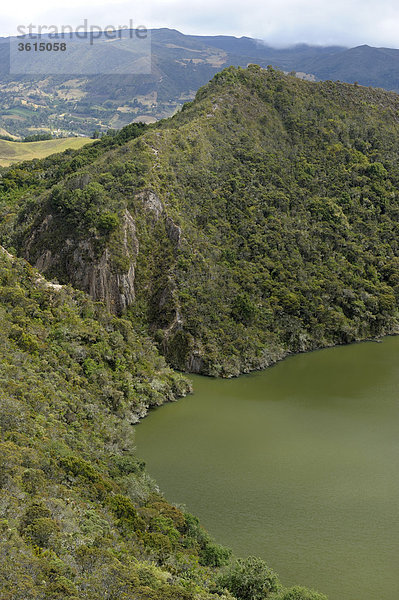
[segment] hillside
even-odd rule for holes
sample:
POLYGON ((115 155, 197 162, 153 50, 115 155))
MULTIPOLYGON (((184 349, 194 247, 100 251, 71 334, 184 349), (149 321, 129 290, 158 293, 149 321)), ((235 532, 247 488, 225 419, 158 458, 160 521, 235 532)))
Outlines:
POLYGON ((106 600, 246 600, 253 597, 280 600, 326 600, 324 596, 300 588, 284 589, 273 572, 260 560, 252 558, 238 561, 232 559, 230 551, 214 543, 195 517, 167 503, 145 471, 143 462, 136 456, 132 426, 148 409, 187 394, 191 387, 184 378, 170 370, 151 343, 125 319, 116 318, 81 292, 50 283, 24 261, 15 259, 0 247, 0 593, 2 600, 96 600, 100 597, 106 600))
POLYGON ((257 40, 245 37, 239 38, 228 36, 192 36, 168 29, 151 30, 152 62, 150 75, 128 75, 131 54, 125 51, 123 39, 112 45, 112 52, 108 41, 100 39, 85 53, 79 40, 68 40, 72 53, 73 66, 66 75, 52 75, 53 62, 51 56, 41 56, 45 76, 9 75, 9 38, 0 38, 0 126, 10 133, 25 136, 40 129, 61 130, 65 135, 78 134, 91 135, 94 130, 106 131, 110 128, 120 128, 136 120, 148 121, 170 116, 186 101, 193 98, 196 91, 222 69, 231 65, 245 67, 252 62, 264 67, 270 64, 276 68, 289 72, 295 70, 301 76, 309 75, 317 79, 338 80, 399 91, 399 50, 361 46, 350 49, 334 46, 327 47, 299 45, 288 48, 277 49, 257 40))
POLYGON ((74 138, 60 138, 52 140, 33 142, 13 142, 0 139, 0 166, 10 166, 11 164, 33 159, 37 158, 40 159, 55 153, 61 152, 67 149, 77 149, 92 141, 86 138, 72 137, 74 138))
POLYGON ((3 178, 2 243, 15 249, 48 276, 83 289, 150 335, 171 365, 182 370, 215 375, 230 376, 267 366, 289 354, 398 332, 399 263, 398 248, 399 129, 397 116, 399 101, 397 94, 331 82, 311 83, 254 66, 245 70, 230 68, 215 77, 179 115, 153 126, 130 126, 114 138, 107 138, 85 149, 9 170, 3 178))

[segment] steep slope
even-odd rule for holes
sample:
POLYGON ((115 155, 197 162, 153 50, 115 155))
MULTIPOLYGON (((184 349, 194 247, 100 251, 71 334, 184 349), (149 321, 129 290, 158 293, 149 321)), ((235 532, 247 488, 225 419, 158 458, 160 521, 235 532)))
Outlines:
POLYGON ((214 543, 195 517, 167 503, 144 470, 144 466, 135 453, 132 424, 147 408, 186 394, 191 389, 185 378, 169 370, 148 339, 138 334, 127 320, 116 318, 81 292, 50 283, 23 261, 14 258, 0 246, 0 595, 3 600, 96 600, 100 597, 109 600, 245 600, 250 592, 260 598, 279 600, 326 600, 324 596, 299 588, 284 590, 273 572, 259 559, 232 560, 230 551, 214 543))
POLYGON ((267 366, 290 353, 398 332, 398 273, 399 99, 395 94, 343 84, 306 82, 254 66, 247 69, 227 69, 197 94, 196 100, 173 118, 139 132, 139 137, 110 147, 105 141, 91 149, 11 170, 2 180, 6 190, 2 227, 4 243, 14 247, 47 275, 82 288, 117 312, 129 305, 126 315, 151 335, 172 365, 183 370, 228 376, 267 366))

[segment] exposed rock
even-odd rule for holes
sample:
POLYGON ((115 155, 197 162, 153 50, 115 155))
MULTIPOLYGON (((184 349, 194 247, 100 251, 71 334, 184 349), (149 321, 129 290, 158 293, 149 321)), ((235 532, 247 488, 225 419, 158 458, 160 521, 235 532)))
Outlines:
POLYGON ((49 269, 52 263, 52 254, 51 250, 47 250, 39 257, 40 258, 36 261, 35 266, 39 271, 43 271, 44 272, 49 269))
POLYGON ((180 227, 176 225, 170 217, 167 217, 165 222, 166 230, 167 234, 169 238, 174 244, 174 245, 178 247, 180 246, 182 231, 180 227))
MULTIPOLYGON (((23 252, 23 256, 29 260, 29 256, 31 255, 31 249, 42 234, 46 233, 50 228, 53 221, 53 214, 47 214, 40 225, 34 229, 29 237, 25 242, 23 252)), ((43 257, 43 261, 45 260, 43 257)))
POLYGON ((159 198, 154 192, 147 190, 139 193, 136 197, 136 199, 141 200, 145 209, 153 213, 157 221, 160 218, 164 211, 164 207, 161 200, 159 198))
POLYGON ((9 259, 14 260, 14 258, 4 247, 0 245, 0 251, 6 255, 9 259))
POLYGON ((203 370, 203 362, 204 364, 203 357, 198 353, 193 353, 188 359, 187 363, 188 371, 192 373, 198 374, 202 372, 203 370))
POLYGON ((60 284, 53 283, 48 281, 43 277, 39 275, 36 280, 37 285, 42 285, 43 287, 47 289, 51 289, 55 291, 60 291, 64 286, 60 284))
POLYGON ((80 189, 84 189, 90 182, 91 178, 89 174, 85 173, 78 175, 67 180, 66 185, 67 188, 71 190, 80 189))
POLYGON ((33 232, 25 247, 25 257, 32 262, 37 269, 44 273, 64 273, 66 280, 76 287, 86 292, 96 301, 101 301, 105 303, 109 310, 118 314, 132 304, 135 298, 135 267, 139 246, 136 234, 135 223, 130 213, 126 210, 123 216, 119 253, 126 259, 129 266, 127 271, 116 265, 108 246, 104 250, 99 258, 95 246, 96 239, 78 240, 67 239, 62 249, 58 251, 47 249, 36 257, 34 251, 36 239, 49 229, 52 220, 50 214, 43 222, 40 227, 33 232))
POLYGON ((87 292, 94 300, 104 302, 111 311, 119 313, 130 305, 134 300, 134 279, 135 273, 134 266, 132 263, 127 273, 115 272, 113 268, 112 260, 108 248, 105 249, 99 260, 95 260, 93 248, 90 242, 82 242, 75 250, 73 254, 73 273, 70 274, 74 280, 73 284, 87 292))

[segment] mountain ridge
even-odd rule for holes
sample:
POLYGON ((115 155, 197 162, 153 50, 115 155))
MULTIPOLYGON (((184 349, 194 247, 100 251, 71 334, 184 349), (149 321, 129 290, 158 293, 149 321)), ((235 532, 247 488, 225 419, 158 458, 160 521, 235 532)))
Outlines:
POLYGON ((78 152, 25 167, 20 188, 21 172, 10 170, 3 182, 12 197, 16 185, 19 209, 5 207, 1 238, 49 276, 82 288, 115 309, 119 304, 119 283, 112 294, 92 292, 87 273, 106 263, 102 281, 122 281, 130 273, 134 293, 127 314, 143 326, 175 368, 212 375, 231 376, 268 366, 288 354, 398 332, 396 272, 397 266, 396 229, 399 141, 397 116, 399 95, 348 84, 304 82, 276 71, 252 66, 247 69, 228 68, 197 93, 197 98, 173 118, 139 130, 121 130, 126 139, 109 146, 106 139, 78 152), (126 210, 134 223, 133 252, 123 252, 126 210), (60 178, 46 181, 58 163, 60 178), (25 189, 23 176, 32 186, 25 189))
MULTIPOLYGON (((231 36, 192 36, 168 29, 151 30, 152 46, 152 75, 101 75, 101 70, 107 66, 108 57, 101 43, 93 49, 98 55, 98 75, 72 75, 43 77, 11 76, 8 72, 9 57, 7 38, 0 45, 0 126, 11 134, 28 135, 35 129, 73 134, 91 135, 96 129, 103 132, 111 128, 120 128, 135 120, 150 121, 170 116, 188 100, 193 99, 195 92, 219 71, 228 66, 246 66, 252 62, 266 68, 269 64, 279 69, 312 75, 317 79, 340 80, 399 91, 399 50, 385 49, 381 59, 382 49, 360 46, 354 49, 337 46, 325 47, 300 44, 287 48, 272 48, 264 42, 246 37, 238 38, 231 36)), ((76 67, 84 70, 86 62, 95 61, 96 54, 90 56, 80 52, 76 57, 76 67)), ((121 52, 118 59, 125 69, 130 54, 121 52)))

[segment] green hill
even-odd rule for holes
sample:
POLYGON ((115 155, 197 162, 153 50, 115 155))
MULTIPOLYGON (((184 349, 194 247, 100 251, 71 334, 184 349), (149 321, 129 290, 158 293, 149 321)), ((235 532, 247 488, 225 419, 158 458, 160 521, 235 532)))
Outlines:
POLYGON ((0 590, 4 600, 96 599, 183 600, 322 600, 321 595, 298 588, 285 590, 265 564, 254 558, 236 561, 227 550, 213 542, 194 517, 165 502, 135 453, 131 426, 151 408, 189 393, 190 385, 169 367, 227 377, 269 365, 288 354, 398 332, 399 264, 398 226, 399 206, 399 98, 395 94, 344 84, 306 82, 252 65, 246 70, 230 68, 215 77, 179 115, 154 125, 133 125, 83 148, 10 167, 0 176, 0 240, 18 260, 0 248, 0 435, 0 590), (59 283, 50 283, 22 258, 35 265, 48 279, 57 278, 59 283))
POLYGON ((253 62, 265 68, 269 65, 287 72, 297 71, 299 76, 310 76, 316 79, 338 80, 399 91, 399 50, 364 46, 349 49, 337 46, 324 47, 301 44, 287 48, 274 48, 261 41, 246 37, 185 35, 173 29, 153 29, 151 35, 152 69, 149 75, 131 75, 132 57, 123 39, 112 42, 100 37, 88 50, 77 37, 67 40, 72 66, 65 63, 66 75, 54 75, 54 62, 51 53, 40 57, 41 72, 43 76, 10 74, 10 38, 0 38, 0 127, 22 137, 31 134, 32 127, 62 131, 90 136, 96 129, 104 132, 111 128, 120 128, 136 120, 160 119, 169 116, 186 101, 193 98, 196 91, 222 69, 232 65, 245 67, 253 62))
POLYGON ((228 376, 264 367, 291 353, 380 336, 398 331, 398 237, 399 137, 397 118, 399 100, 396 94, 343 84, 305 82, 254 66, 246 70, 228 68, 197 94, 196 100, 173 118, 152 126, 131 126, 119 134, 74 154, 68 154, 9 172, 4 177, 3 239, 49 276, 82 289, 117 313, 127 310, 126 317, 141 324, 173 366, 183 370, 228 376), (18 208, 10 208, 14 198, 18 198, 18 208))

